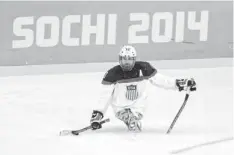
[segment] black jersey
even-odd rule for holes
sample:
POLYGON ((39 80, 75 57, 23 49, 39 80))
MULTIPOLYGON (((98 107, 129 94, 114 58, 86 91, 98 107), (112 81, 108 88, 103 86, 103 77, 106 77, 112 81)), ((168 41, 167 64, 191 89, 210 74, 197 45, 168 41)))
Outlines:
POLYGON ((157 73, 157 71, 154 67, 150 65, 150 63, 142 61, 136 61, 136 62, 132 70, 130 71, 123 71, 120 65, 118 65, 114 67, 109 70, 108 71, 105 75, 102 82, 104 84, 112 84, 118 82, 128 82, 137 81, 149 78, 153 76, 157 73))

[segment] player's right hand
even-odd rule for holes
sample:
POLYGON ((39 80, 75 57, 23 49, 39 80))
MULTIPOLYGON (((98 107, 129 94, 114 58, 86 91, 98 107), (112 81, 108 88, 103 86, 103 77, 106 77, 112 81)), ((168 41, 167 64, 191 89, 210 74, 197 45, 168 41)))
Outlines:
POLYGON ((92 129, 95 130, 102 128, 102 126, 100 122, 92 122, 91 125, 92 129))
POLYGON ((99 111, 95 110, 94 110, 92 114, 91 120, 90 121, 92 129, 95 130, 102 128, 102 126, 100 122, 101 121, 103 117, 103 113, 99 111))

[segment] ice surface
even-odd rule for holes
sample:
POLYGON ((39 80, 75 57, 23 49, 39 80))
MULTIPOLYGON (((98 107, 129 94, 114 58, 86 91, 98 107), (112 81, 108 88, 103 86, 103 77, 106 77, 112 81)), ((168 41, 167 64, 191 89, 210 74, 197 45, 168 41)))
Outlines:
POLYGON ((233 78, 232 71, 233 67, 218 67, 214 68, 200 68, 165 70, 159 70, 164 74, 176 77, 194 77, 198 84, 198 91, 191 94, 187 104, 170 135, 165 134, 184 99, 185 94, 154 87, 150 87, 149 102, 143 122, 143 133, 132 133, 128 132, 123 123, 115 119, 110 108, 107 115, 112 121, 103 125, 103 129, 95 132, 89 131, 84 133, 77 137, 62 137, 58 136, 59 131, 65 129, 78 129, 88 125, 90 117, 93 107, 97 100, 100 87, 100 80, 105 72, 46 75, 0 77, 0 155, 83 155, 90 154, 113 155, 127 155, 131 154, 136 155, 150 154, 159 155, 177 154, 194 155, 233 155, 232 140, 229 139, 233 137, 233 78), (224 141, 206 146, 205 143, 222 140, 224 141), (185 149, 192 146, 190 150, 185 149), (198 145, 202 145, 199 147, 193 147, 198 145))

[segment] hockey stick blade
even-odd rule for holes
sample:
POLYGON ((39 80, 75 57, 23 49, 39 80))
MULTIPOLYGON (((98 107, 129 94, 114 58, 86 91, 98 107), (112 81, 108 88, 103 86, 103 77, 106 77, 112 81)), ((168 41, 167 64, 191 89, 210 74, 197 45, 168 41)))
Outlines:
MULTIPOLYGON (((76 130, 64 130, 60 131, 59 135, 62 136, 68 136, 69 135, 76 136, 85 131, 92 129, 91 125, 89 126, 88 126, 82 129, 76 130)), ((109 117, 108 119, 106 119, 100 122, 102 124, 106 123, 110 121, 109 117)))
POLYGON ((168 135, 170 133, 174 126, 176 122, 183 110, 186 104, 189 97, 190 91, 190 87, 189 87, 186 93, 186 95, 183 103, 176 115, 168 130, 167 133, 168 135))

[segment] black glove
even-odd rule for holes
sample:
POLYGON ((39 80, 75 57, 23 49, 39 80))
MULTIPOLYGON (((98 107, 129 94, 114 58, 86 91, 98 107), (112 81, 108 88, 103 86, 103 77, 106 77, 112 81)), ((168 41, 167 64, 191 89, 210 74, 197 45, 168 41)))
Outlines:
POLYGON ((186 91, 189 87, 190 89, 190 91, 196 91, 196 83, 194 79, 192 78, 190 79, 177 79, 176 82, 176 86, 177 86, 179 91, 185 90, 186 91))
POLYGON ((92 130, 96 130, 102 128, 102 126, 100 122, 93 122, 91 123, 92 129, 92 130))
POLYGON ((94 110, 92 114, 92 116, 90 122, 93 130, 96 130, 102 128, 102 126, 100 122, 101 121, 103 117, 103 113, 99 111, 95 110, 94 110))

